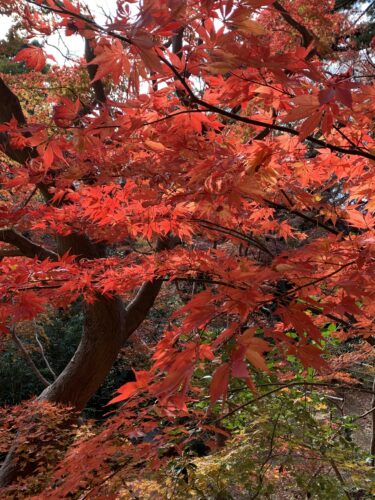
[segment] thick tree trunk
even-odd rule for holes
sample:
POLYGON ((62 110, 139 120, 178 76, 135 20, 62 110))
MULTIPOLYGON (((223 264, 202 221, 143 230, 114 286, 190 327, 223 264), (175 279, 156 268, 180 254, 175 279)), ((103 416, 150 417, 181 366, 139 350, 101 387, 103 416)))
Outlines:
MULTIPOLYGON (((119 298, 109 299, 101 297, 94 304, 85 306, 85 318, 82 338, 75 354, 64 370, 50 386, 45 389, 39 397, 40 400, 61 404, 72 407, 79 411, 83 409, 88 401, 103 382, 115 360, 123 343, 125 328, 125 312, 123 304, 119 298)), ((25 439, 21 429, 0 471, 0 487, 4 487, 16 481, 18 477, 29 475, 38 463, 30 464, 23 468, 20 467, 22 460, 17 452, 18 445, 25 439)), ((41 456, 43 453, 43 443, 40 442, 41 456)), ((39 418, 34 415, 29 418, 39 418)))
POLYGON ((73 357, 66 367, 53 383, 42 392, 38 399, 73 407, 77 410, 82 410, 86 404, 102 383, 116 359, 123 342, 125 327, 124 323, 125 319, 124 308, 121 300, 117 298, 111 299, 100 297, 93 305, 85 305, 83 334, 79 345, 73 357))
POLYGON ((157 280, 144 284, 129 305, 125 308, 121 299, 117 297, 110 299, 102 296, 93 304, 84 306, 84 323, 81 341, 73 357, 66 367, 53 383, 42 392, 38 399, 73 407, 77 411, 83 410, 90 399, 100 387, 116 359, 119 352, 124 343, 142 322, 155 301, 161 286, 162 282, 157 280))
MULTIPOLYGON (((103 382, 114 362, 124 342, 142 322, 160 290, 161 282, 154 281, 143 285, 133 301, 125 308, 120 298, 116 297, 112 299, 101 297, 92 305, 85 305, 85 315, 83 332, 81 341, 74 356, 63 371, 52 384, 43 391, 39 397, 40 400, 66 405, 76 410, 81 411, 103 382)), ((0 470, 0 487, 5 487, 15 482, 17 478, 30 475, 41 462, 28 463, 26 467, 20 468, 21 459, 17 451, 19 441, 25 440, 21 429, 0 470)), ((41 441, 40 446, 42 452, 43 445, 41 441)), ((34 415, 29 418, 38 418, 34 415)))

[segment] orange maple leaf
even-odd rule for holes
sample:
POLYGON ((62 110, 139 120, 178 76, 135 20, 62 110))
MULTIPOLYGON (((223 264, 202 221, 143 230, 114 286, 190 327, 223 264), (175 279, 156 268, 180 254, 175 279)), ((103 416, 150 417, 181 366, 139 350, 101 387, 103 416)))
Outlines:
POLYGON ((33 69, 37 71, 41 71, 45 66, 47 57, 54 60, 54 57, 49 55, 47 56, 46 55, 41 47, 33 46, 27 48, 21 49, 14 58, 14 61, 19 62, 24 62, 28 68, 33 69))

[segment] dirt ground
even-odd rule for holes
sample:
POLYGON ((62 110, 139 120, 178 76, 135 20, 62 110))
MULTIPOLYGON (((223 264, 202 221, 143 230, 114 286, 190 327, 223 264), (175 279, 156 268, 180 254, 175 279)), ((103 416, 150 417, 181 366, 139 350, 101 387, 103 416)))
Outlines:
MULTIPOLYGON (((344 408, 343 406, 344 415, 360 415, 365 413, 371 409, 372 401, 372 395, 358 391, 347 391, 344 395, 344 408)), ((365 450, 369 450, 372 436, 372 415, 370 414, 360 420, 358 430, 353 433, 353 439, 359 446, 365 450)))

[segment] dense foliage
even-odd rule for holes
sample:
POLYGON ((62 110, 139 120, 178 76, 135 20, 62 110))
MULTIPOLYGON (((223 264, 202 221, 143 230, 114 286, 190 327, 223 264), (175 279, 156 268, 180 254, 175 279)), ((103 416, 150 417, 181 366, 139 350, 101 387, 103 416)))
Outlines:
MULTIPOLYGON (((375 193, 374 96, 374 40, 359 36, 357 21, 371 28, 373 8, 362 2, 267 0, 153 0, 112 2, 108 14, 71 0, 0 0, 3 12, 12 11, 16 25, 4 43, 0 84, 0 220, 0 329, 5 358, 19 352, 43 389, 38 398, 2 412, 1 452, 10 449, 0 473, 0 485, 10 497, 37 494, 48 498, 85 497, 119 491, 120 483, 159 468, 177 467, 176 494, 211 498, 234 494, 239 498, 269 497, 279 475, 294 481, 302 493, 325 498, 371 495, 369 481, 374 461, 375 437, 366 451, 349 441, 354 421, 328 408, 342 390, 374 395, 374 388, 349 370, 356 362, 371 366, 374 356, 375 193), (191 455, 205 455, 230 440, 217 460, 228 463, 228 478, 213 472, 215 487, 203 482, 191 455), (79 40, 85 48, 80 60, 67 54, 63 65, 49 52, 47 42, 58 34, 65 40, 79 40), (132 368, 118 385, 107 380, 113 394, 109 402, 97 392, 116 363, 132 368), (83 422, 77 414, 99 416, 89 410, 94 394, 109 414, 101 425, 83 422), (231 460, 244 466, 238 492, 233 485, 231 460), (349 473, 360 465, 360 475, 349 473)), ((163 497, 163 479, 155 479, 163 497)), ((375 418, 372 408, 362 418, 375 418)), ((32 394, 24 385, 21 397, 32 394)), ((9 393, 6 402, 17 403, 9 393)))

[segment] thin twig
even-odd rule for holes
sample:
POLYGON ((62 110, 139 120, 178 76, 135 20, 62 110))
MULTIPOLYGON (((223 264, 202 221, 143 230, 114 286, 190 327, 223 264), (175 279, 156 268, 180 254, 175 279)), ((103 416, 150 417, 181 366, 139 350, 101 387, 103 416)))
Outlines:
POLYGON ((298 210, 292 208, 280 203, 275 202, 265 198, 263 198, 263 201, 273 208, 287 211, 289 213, 297 216, 316 225, 316 226, 320 227, 333 234, 338 235, 340 234, 340 231, 322 221, 318 217, 310 216, 298 210))
POLYGON ((260 468, 258 475, 259 481, 257 490, 253 496, 252 495, 251 500, 255 500, 259 495, 261 491, 264 479, 265 473, 264 475, 263 470, 271 458, 272 456, 275 438, 276 437, 277 425, 279 421, 281 415, 280 411, 277 416, 273 425, 270 443, 269 450, 266 457, 263 462, 260 468))
POLYGON ((362 414, 354 417, 355 419, 355 420, 364 418, 370 414, 374 412, 375 412, 375 406, 373 407, 369 410, 362 414))
POLYGON ((346 484, 341 473, 338 468, 334 460, 333 459, 329 459, 330 463, 339 481, 343 487, 344 492, 348 500, 351 500, 351 496, 347 490, 346 489, 346 484))
MULTIPOLYGON (((263 127, 288 133, 298 137, 301 133, 297 130, 287 126, 272 124, 242 116, 220 108, 214 105, 208 103, 196 96, 187 83, 185 77, 181 75, 174 65, 163 56, 159 54, 158 57, 172 72, 176 78, 182 85, 186 91, 192 102, 202 106, 207 109, 219 114, 240 122, 259 127, 263 127)), ((32 0, 27 0, 27 2, 41 8, 60 14, 68 15, 86 22, 93 31, 106 34, 129 44, 133 44, 132 40, 111 30, 107 30, 91 19, 84 16, 76 12, 72 12, 62 7, 55 9, 44 4, 40 5, 32 0)), ((316 138, 310 135, 305 138, 312 143, 325 148, 348 155, 361 156, 375 161, 375 155, 369 152, 364 151, 359 148, 347 148, 335 145, 316 138)))
MULTIPOLYGON (((329 383, 299 382, 294 382, 287 384, 273 383, 268 385, 274 385, 278 387, 251 400, 241 405, 214 420, 218 422, 227 418, 246 407, 269 396, 286 388, 298 386, 308 386, 325 387, 334 389, 343 388, 348 388, 348 385, 337 385, 329 383)), ((373 394, 375 398, 375 383, 374 385, 374 389, 370 390, 359 388, 351 388, 351 389, 373 394)))
POLYGON ((100 484, 95 486, 95 488, 92 488, 87 491, 83 496, 81 496, 79 500, 83 500, 87 499, 92 492, 96 489, 100 488, 102 486, 120 472, 129 464, 131 460, 129 458, 127 461, 116 470, 111 472, 110 474, 106 476, 100 484))
POLYGON ((35 364, 29 353, 16 333, 14 328, 11 328, 11 334, 14 342, 27 363, 35 375, 42 384, 47 387, 51 384, 41 373, 35 364))
POLYGON ((195 219, 190 219, 194 222, 196 222, 202 225, 208 229, 232 236, 238 239, 245 241, 250 245, 254 246, 268 254, 273 258, 274 256, 270 250, 258 239, 248 236, 241 232, 231 228, 226 227, 210 221, 203 219, 197 219, 193 218, 195 219))
POLYGON ((42 344, 39 338, 37 333, 35 333, 35 337, 36 341, 37 342, 43 359, 46 365, 54 380, 56 380, 57 376, 53 369, 52 368, 47 358, 46 358, 44 349, 42 344))

